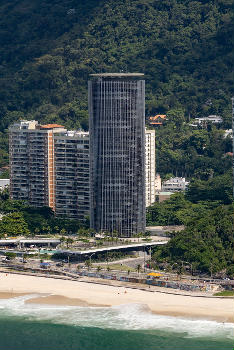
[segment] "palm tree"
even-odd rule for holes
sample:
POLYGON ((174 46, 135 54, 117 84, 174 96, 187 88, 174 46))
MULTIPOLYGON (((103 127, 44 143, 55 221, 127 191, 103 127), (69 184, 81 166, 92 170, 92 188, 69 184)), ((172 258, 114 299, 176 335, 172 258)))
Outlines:
POLYGON ((85 264, 88 269, 89 270, 91 266, 90 260, 86 260, 85 263, 85 264))
POLYGON ((138 263, 137 268, 138 276, 141 268, 141 265, 139 264, 138 263))
POLYGON ((143 235, 142 231, 141 233, 140 231, 137 235, 138 241, 138 243, 140 239, 143 235))
POLYGON ((102 268, 100 267, 102 266, 98 266, 97 269, 98 272, 100 272, 102 268))
POLYGON ((67 232, 64 228, 60 230, 60 233, 62 236, 66 234, 67 232))
POLYGON ((35 235, 38 235, 40 231, 41 230, 37 227, 37 229, 36 227, 34 231, 35 235))
POLYGON ((180 265, 179 265, 177 269, 177 273, 178 279, 182 280, 181 279, 181 277, 184 272, 184 269, 182 264, 180 265))
POLYGON ((60 239, 61 245, 64 241, 65 242, 66 239, 63 235, 60 239))
POLYGON ((67 248, 68 248, 70 244, 74 243, 74 240, 71 238, 67 238, 66 240, 67 248))
POLYGON ((54 227, 55 233, 58 233, 59 231, 59 227, 57 226, 54 227))

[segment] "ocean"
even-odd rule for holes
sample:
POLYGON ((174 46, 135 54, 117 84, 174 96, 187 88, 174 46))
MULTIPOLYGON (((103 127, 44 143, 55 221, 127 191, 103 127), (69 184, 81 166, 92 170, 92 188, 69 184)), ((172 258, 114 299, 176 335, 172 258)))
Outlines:
POLYGON ((36 296, 30 295, 0 300, 0 350, 127 350, 217 350, 232 350, 234 346, 234 332, 232 324, 205 320, 194 320, 158 315, 151 313, 147 306, 138 304, 121 305, 116 307, 92 307, 60 306, 25 304, 25 300, 36 296))

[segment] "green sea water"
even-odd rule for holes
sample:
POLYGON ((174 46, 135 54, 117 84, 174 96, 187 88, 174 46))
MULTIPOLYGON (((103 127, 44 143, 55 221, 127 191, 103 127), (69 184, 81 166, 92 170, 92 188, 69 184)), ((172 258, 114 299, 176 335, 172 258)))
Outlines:
POLYGON ((192 337, 194 338, 186 338, 185 334, 178 334, 160 331, 134 330, 125 330, 103 329, 92 327, 85 327, 71 326, 41 322, 29 321, 17 319, 6 318, 1 320, 0 327, 1 340, 0 345, 0 350, 81 350, 139 350, 143 349, 152 350, 160 349, 171 350, 179 350, 183 349, 188 350, 229 350, 233 349, 233 341, 226 339, 213 339, 208 337, 202 338, 192 337))
POLYGON ((25 304, 25 296, 0 301, 0 350, 146 350, 226 350, 233 350, 234 344, 233 329, 232 325, 203 320, 189 320, 172 317, 161 316, 150 313, 147 307, 137 304, 123 305, 111 308, 79 307, 69 307, 63 306, 55 307, 47 305, 25 304))

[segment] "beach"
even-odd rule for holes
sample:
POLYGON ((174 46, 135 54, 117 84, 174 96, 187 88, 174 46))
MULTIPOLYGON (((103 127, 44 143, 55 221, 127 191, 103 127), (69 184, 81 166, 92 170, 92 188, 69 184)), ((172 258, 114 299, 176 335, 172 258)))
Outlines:
POLYGON ((147 305, 151 312, 161 315, 183 317, 192 319, 215 320, 221 322, 234 322, 234 316, 233 309, 234 303, 232 298, 214 298, 179 295, 168 294, 141 290, 100 284, 66 280, 16 274, 4 273, 0 273, 0 298, 10 298, 21 295, 30 294, 37 294, 25 302, 27 303, 78 306, 114 306, 130 304, 138 304, 147 305))

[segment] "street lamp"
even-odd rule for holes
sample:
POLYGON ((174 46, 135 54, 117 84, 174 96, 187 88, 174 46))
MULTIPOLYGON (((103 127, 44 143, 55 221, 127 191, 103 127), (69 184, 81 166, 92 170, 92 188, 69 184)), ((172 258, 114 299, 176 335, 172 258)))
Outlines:
POLYGON ((210 276, 212 280, 213 277, 213 262, 211 262, 210 265, 210 276))
POLYGON ((90 260, 90 267, 91 265, 91 259, 94 254, 95 256, 95 252, 91 254, 89 258, 90 260))
POLYGON ((152 247, 149 248, 150 260, 150 265, 149 263, 150 266, 149 266, 151 270, 151 265, 152 255, 152 247))
POLYGON ((143 248, 144 246, 144 273, 145 271, 145 248, 146 246, 144 244, 143 248))
POLYGON ((89 257, 90 267, 91 265, 91 260, 92 256, 96 253, 95 252, 90 255, 86 254, 85 256, 89 257))
POLYGON ((180 261, 182 262, 182 269, 184 265, 183 266, 184 262, 185 264, 189 264, 190 266, 191 276, 193 272, 192 267, 192 263, 185 261, 180 261))

